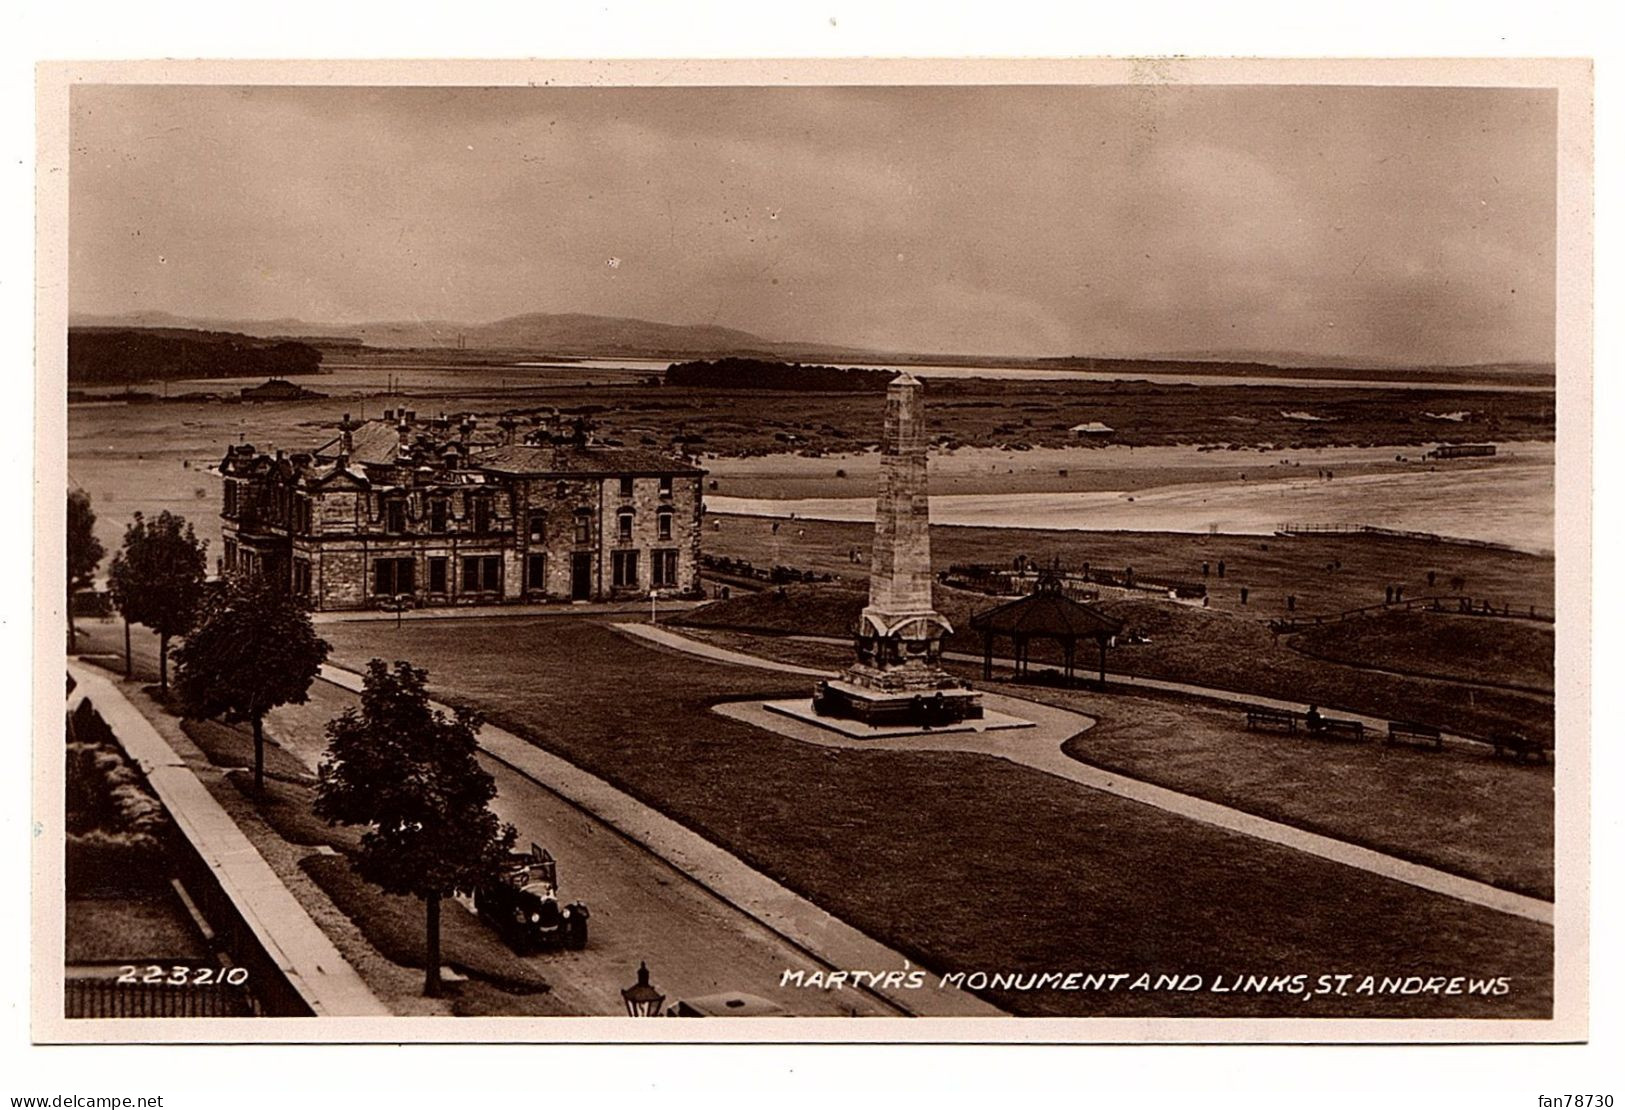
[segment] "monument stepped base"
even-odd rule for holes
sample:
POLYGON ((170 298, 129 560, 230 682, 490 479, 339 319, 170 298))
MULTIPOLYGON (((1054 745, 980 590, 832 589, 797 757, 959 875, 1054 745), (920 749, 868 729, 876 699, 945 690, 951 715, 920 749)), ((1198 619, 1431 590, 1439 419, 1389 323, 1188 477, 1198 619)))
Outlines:
POLYGON ((861 739, 875 739, 932 733, 981 732, 1003 729, 1033 727, 1034 722, 989 710, 982 710, 980 716, 937 726, 911 723, 877 724, 857 719, 822 715, 814 708, 812 699, 762 702, 762 707, 772 712, 850 737, 861 739))
POLYGON ((918 728, 924 725, 938 727, 982 718, 981 693, 964 687, 938 687, 926 689, 887 689, 871 687, 840 679, 832 679, 820 684, 812 703, 821 719, 849 719, 876 726, 897 725, 918 728))

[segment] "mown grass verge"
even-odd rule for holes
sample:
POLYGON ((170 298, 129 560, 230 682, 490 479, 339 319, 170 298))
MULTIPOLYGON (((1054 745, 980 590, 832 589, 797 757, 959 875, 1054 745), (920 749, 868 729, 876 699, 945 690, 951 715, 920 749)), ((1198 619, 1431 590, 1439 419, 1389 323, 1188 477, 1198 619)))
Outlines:
MULTIPOLYGON (((415 897, 388 894, 360 877, 344 855, 313 855, 300 861, 300 866, 324 892, 359 927, 366 938, 383 956, 403 966, 423 969, 426 965, 425 903, 415 897)), ((441 901, 441 963, 514 993, 533 993, 549 990, 547 979, 529 969, 461 903, 449 898, 441 901)))

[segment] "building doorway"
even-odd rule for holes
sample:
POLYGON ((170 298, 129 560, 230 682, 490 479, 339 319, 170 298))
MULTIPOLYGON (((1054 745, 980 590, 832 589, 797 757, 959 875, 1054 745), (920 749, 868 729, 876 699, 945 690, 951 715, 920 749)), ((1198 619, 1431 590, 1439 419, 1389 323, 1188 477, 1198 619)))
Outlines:
POLYGON ((591 552, 575 552, 572 556, 571 591, 571 600, 590 600, 592 593, 592 565, 593 557, 591 552))

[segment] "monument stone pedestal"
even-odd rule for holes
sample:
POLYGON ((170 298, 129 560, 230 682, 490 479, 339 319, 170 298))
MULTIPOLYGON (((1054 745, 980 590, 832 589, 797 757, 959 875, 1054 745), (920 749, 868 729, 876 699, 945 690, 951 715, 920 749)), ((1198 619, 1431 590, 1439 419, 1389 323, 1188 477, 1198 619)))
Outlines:
POLYGON ((941 668, 942 640, 953 628, 933 607, 929 531, 929 505, 922 383, 905 372, 888 385, 869 600, 854 631, 855 660, 838 678, 819 683, 812 705, 818 715, 854 719, 872 725, 942 726, 983 717, 980 695, 941 668))

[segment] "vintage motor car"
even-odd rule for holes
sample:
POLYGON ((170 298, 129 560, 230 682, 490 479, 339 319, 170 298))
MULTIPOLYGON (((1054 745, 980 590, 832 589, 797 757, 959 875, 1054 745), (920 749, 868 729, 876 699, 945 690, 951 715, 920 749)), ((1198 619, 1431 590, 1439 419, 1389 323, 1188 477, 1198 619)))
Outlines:
POLYGON ((583 949, 587 942, 588 907, 580 901, 562 903, 558 894, 557 863, 545 849, 533 844, 529 853, 511 853, 499 880, 475 890, 476 912, 491 924, 511 948, 520 953, 557 949, 583 949))

